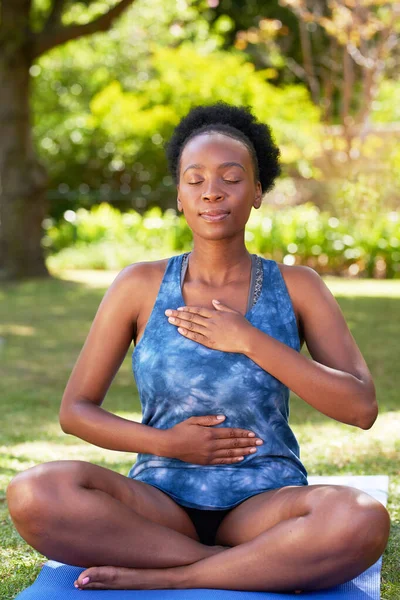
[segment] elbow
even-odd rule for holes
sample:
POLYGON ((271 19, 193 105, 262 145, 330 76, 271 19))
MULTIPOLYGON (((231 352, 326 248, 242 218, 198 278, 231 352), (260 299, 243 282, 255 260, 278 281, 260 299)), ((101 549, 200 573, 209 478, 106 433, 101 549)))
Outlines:
POLYGON ((91 402, 84 399, 79 398, 67 403, 62 403, 59 412, 59 423, 63 432, 69 434, 80 436, 78 432, 82 431, 82 427, 90 418, 90 408, 91 402), (89 408, 89 414, 87 411, 89 408))
POLYGON ((59 423, 61 428, 63 432, 67 434, 71 434, 73 433, 72 429, 72 425, 71 418, 67 411, 61 409, 59 413, 59 423))
POLYGON ((360 429, 366 430, 370 429, 376 421, 378 414, 378 408, 377 403, 375 398, 359 415, 356 424, 360 429))

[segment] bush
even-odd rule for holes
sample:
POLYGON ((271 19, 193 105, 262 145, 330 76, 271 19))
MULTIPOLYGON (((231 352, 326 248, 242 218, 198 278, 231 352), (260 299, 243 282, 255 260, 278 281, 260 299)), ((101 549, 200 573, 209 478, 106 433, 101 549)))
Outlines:
MULTIPOLYGON (((397 212, 374 214, 349 215, 339 218, 327 212, 322 212, 310 202, 304 205, 279 210, 265 204, 258 210, 253 210, 246 228, 245 237, 246 245, 249 251, 288 264, 302 264, 310 266, 321 273, 360 275, 368 277, 400 278, 400 218, 397 212)), ((42 244, 47 249, 49 267, 57 270, 67 268, 120 269, 134 262, 145 260, 154 260, 181 252, 190 251, 192 244, 192 236, 183 215, 177 215, 174 209, 169 209, 163 213, 159 207, 149 210, 142 216, 134 210, 124 213, 104 202, 90 211, 82 208, 75 212, 67 211, 62 221, 57 226, 49 220, 45 223, 46 233, 42 244)))

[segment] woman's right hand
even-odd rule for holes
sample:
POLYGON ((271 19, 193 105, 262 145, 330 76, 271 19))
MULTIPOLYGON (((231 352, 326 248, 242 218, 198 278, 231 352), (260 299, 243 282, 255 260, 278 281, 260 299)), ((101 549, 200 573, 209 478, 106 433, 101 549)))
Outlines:
POLYGON ((257 438, 254 433, 248 430, 237 428, 213 428, 217 423, 222 423, 224 419, 218 420, 216 415, 207 415, 205 416, 193 416, 177 424, 168 430, 168 445, 169 451, 167 455, 172 458, 176 458, 185 462, 204 465, 233 464, 241 461, 245 456, 256 452, 257 438))

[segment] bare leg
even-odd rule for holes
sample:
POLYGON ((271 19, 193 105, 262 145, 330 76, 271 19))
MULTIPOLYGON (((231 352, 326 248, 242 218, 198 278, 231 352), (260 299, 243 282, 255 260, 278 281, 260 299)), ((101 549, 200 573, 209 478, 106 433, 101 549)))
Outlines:
POLYGON ((141 482, 136 482, 102 467, 78 461, 58 461, 35 467, 17 476, 11 483, 7 491, 9 510, 18 531, 29 544, 47 557, 65 563, 84 567, 110 564, 123 567, 162 568, 190 564, 225 550, 224 546, 209 546, 201 544, 188 514, 168 496, 159 490, 141 482))
MULTIPOLYGON (((368 495, 353 489, 340 486, 311 486, 307 488, 282 488, 281 495, 267 492, 242 503, 237 509, 236 533, 224 538, 228 543, 234 538, 246 538, 246 511, 248 507, 248 528, 255 526, 256 516, 253 510, 257 505, 260 517, 263 503, 266 521, 272 516, 287 515, 288 503, 295 515, 273 525, 250 540, 244 542, 221 553, 186 566, 164 569, 114 569, 110 567, 86 570, 78 578, 78 587, 103 589, 118 587, 129 589, 160 588, 207 588, 282 592, 323 589, 348 581, 362 572, 379 559, 386 545, 389 532, 389 518, 385 508, 368 495)), ((235 524, 234 510, 224 518, 235 524)))

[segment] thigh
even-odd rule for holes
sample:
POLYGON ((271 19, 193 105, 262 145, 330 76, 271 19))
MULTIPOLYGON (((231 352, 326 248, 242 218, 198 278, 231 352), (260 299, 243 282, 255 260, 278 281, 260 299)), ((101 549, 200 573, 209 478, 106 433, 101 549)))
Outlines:
POLYGON ((33 508, 26 506, 25 498, 33 498, 44 510, 46 505, 61 511, 64 504, 69 511, 73 505, 79 511, 79 488, 84 488, 98 490, 121 502, 148 520, 152 521, 180 532, 198 541, 198 536, 195 528, 191 520, 183 508, 164 492, 146 483, 134 480, 106 468, 83 461, 66 460, 46 463, 34 467, 17 475, 10 484, 7 493, 10 510, 11 514, 21 513, 21 503, 24 512, 30 512, 33 508))
POLYGON ((382 518, 386 520, 386 509, 377 501, 366 493, 351 487, 336 485, 311 485, 307 486, 289 486, 261 493, 251 497, 232 509, 223 520, 216 533, 216 544, 233 546, 250 541, 263 532, 283 521, 308 515, 312 512, 319 514, 325 530, 332 524, 332 528, 350 514, 356 516, 360 510, 366 511, 370 509, 372 514, 381 514, 382 518))

